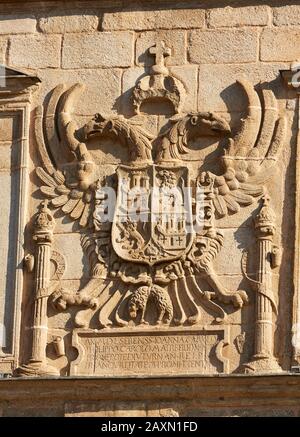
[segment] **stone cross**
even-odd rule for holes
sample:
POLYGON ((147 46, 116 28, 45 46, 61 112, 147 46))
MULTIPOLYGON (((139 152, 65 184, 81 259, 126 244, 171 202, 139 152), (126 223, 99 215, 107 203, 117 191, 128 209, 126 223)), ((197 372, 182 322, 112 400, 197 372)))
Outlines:
POLYGON ((165 46, 165 45, 164 41, 158 41, 153 47, 149 48, 149 52, 150 54, 155 56, 155 65, 162 66, 164 66, 164 58, 171 55, 171 49, 165 46))

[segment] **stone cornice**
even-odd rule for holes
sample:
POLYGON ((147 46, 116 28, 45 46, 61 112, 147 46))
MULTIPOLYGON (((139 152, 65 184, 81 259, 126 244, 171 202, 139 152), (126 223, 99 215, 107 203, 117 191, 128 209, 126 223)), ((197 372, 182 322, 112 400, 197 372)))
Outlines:
POLYGON ((52 401, 67 400, 73 401, 78 400, 84 401, 101 399, 106 401, 112 398, 125 401, 151 400, 152 399, 170 401, 175 399, 199 401, 209 403, 211 398, 215 406, 219 402, 222 406, 225 400, 227 405, 239 402, 247 403, 251 399, 254 406, 255 399, 259 404, 269 398, 273 404, 299 404, 300 392, 300 374, 287 373, 275 375, 266 374, 257 376, 247 375, 231 375, 203 376, 151 378, 135 377, 94 378, 54 377, 34 379, 30 378, 13 378, 0 380, 0 403, 11 402, 25 402, 34 398, 36 402, 42 401, 49 397, 52 401))
POLYGON ((243 5, 259 5, 264 4, 272 6, 282 5, 282 1, 278 0, 216 0, 212 2, 211 0, 203 0, 200 2, 196 0, 184 0, 180 3, 175 0, 163 0, 158 2, 157 0, 80 0, 36 0, 27 1, 21 0, 0 0, 0 4, 13 4, 27 8, 32 4, 37 3, 43 4, 43 7, 55 6, 72 3, 74 7, 82 8, 88 5, 94 5, 100 9, 104 9, 110 6, 116 8, 121 7, 126 9, 128 6, 134 10, 138 10, 144 8, 149 8, 154 7, 157 9, 164 9, 164 6, 170 5, 177 9, 189 7, 208 8, 216 8, 228 6, 237 7, 243 5))
POLYGON ((161 407, 165 405, 180 411, 181 416, 188 411, 204 411, 204 415, 209 415, 209 411, 213 412, 226 410, 228 415, 246 409, 249 415, 256 414, 258 410, 260 415, 267 415, 271 412, 295 412, 291 415, 299 415, 300 381, 300 374, 285 374, 279 375, 244 376, 193 377, 137 378, 101 378, 21 379, 8 379, 0 380, 0 410, 3 416, 16 415, 31 416, 33 411, 52 416, 79 415, 81 411, 94 415, 99 415, 99 411, 109 408, 113 411, 119 408, 131 411, 153 408, 150 406, 159 403, 161 407))

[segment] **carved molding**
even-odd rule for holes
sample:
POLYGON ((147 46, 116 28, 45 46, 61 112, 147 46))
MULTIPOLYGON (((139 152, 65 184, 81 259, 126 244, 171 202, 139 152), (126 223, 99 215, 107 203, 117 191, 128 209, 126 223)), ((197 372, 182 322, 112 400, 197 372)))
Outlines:
POLYGON ((150 372, 152 376, 161 376, 173 374, 184 375, 229 373, 229 359, 223 355, 223 350, 230 342, 229 326, 224 327, 200 326, 183 331, 173 327, 168 330, 169 336, 164 332, 157 331, 152 333, 147 329, 139 330, 139 336, 126 328, 118 329, 113 336, 105 330, 101 334, 91 330, 76 329, 73 333, 72 346, 78 350, 78 358, 71 363, 71 374, 78 376, 92 375, 97 376, 135 376, 147 376, 150 372), (186 359, 182 361, 182 354, 181 350, 185 350, 186 359), (209 361, 208 353, 214 357, 213 364, 209 361), (136 360, 137 366, 133 365, 136 360))
MULTIPOLYGON (((300 365, 300 347, 298 339, 299 338, 300 320, 300 248, 300 197, 297 188, 296 188, 295 195, 295 228, 294 251, 294 271, 293 275, 294 291, 292 325, 293 364, 297 372, 300 365)), ((291 63, 291 68, 288 70, 281 70, 281 75, 284 83, 293 97, 296 97, 297 103, 296 107, 297 127, 297 141, 295 155, 295 187, 299 186, 300 180, 300 110, 300 98, 299 75, 299 62, 291 63)))
MULTIPOLYGON (((14 212, 14 221, 9 217, 8 235, 9 241, 7 249, 10 253, 10 265, 15 266, 11 272, 9 267, 3 276, 7 283, 7 294, 10 298, 6 302, 6 331, 9 335, 9 339, 0 354, 0 370, 3 369, 3 373, 12 373, 19 364, 20 348, 21 316, 20 312, 24 282, 23 274, 24 244, 24 235, 27 217, 28 205, 29 159, 29 141, 30 107, 32 96, 36 90, 40 81, 39 78, 24 71, 16 70, 3 66, 0 70, 0 120, 11 120, 13 128, 12 136, 6 148, 10 150, 7 155, 7 161, 11 167, 7 171, 7 178, 11 179, 8 184, 3 176, 2 182, 4 191, 2 195, 7 197, 7 208, 14 212), (13 191, 5 192, 8 186, 13 187, 13 191)), ((4 241, 1 249, 6 250, 4 241)))

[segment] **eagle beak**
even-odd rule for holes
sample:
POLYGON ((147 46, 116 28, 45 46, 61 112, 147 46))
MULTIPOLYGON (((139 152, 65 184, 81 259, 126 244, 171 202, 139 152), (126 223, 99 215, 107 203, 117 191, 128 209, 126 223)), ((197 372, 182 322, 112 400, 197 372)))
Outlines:
POLYGON ((228 123, 223 119, 216 119, 212 124, 212 125, 211 129, 215 132, 220 133, 218 134, 226 136, 229 135, 231 133, 231 129, 228 123))

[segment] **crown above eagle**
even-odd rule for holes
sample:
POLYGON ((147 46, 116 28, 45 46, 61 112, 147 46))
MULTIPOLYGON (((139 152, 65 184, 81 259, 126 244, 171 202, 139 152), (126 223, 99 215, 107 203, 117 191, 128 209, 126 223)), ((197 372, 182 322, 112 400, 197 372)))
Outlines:
POLYGON ((155 56, 155 63, 150 70, 150 74, 142 78, 136 85, 133 90, 132 98, 133 100, 133 104, 136 114, 139 114, 141 106, 145 101, 167 100, 172 104, 175 113, 181 112, 186 92, 185 88, 182 82, 171 74, 165 64, 165 58, 171 55, 171 49, 167 47, 163 41, 159 41, 153 46, 148 49, 149 54, 155 56))

